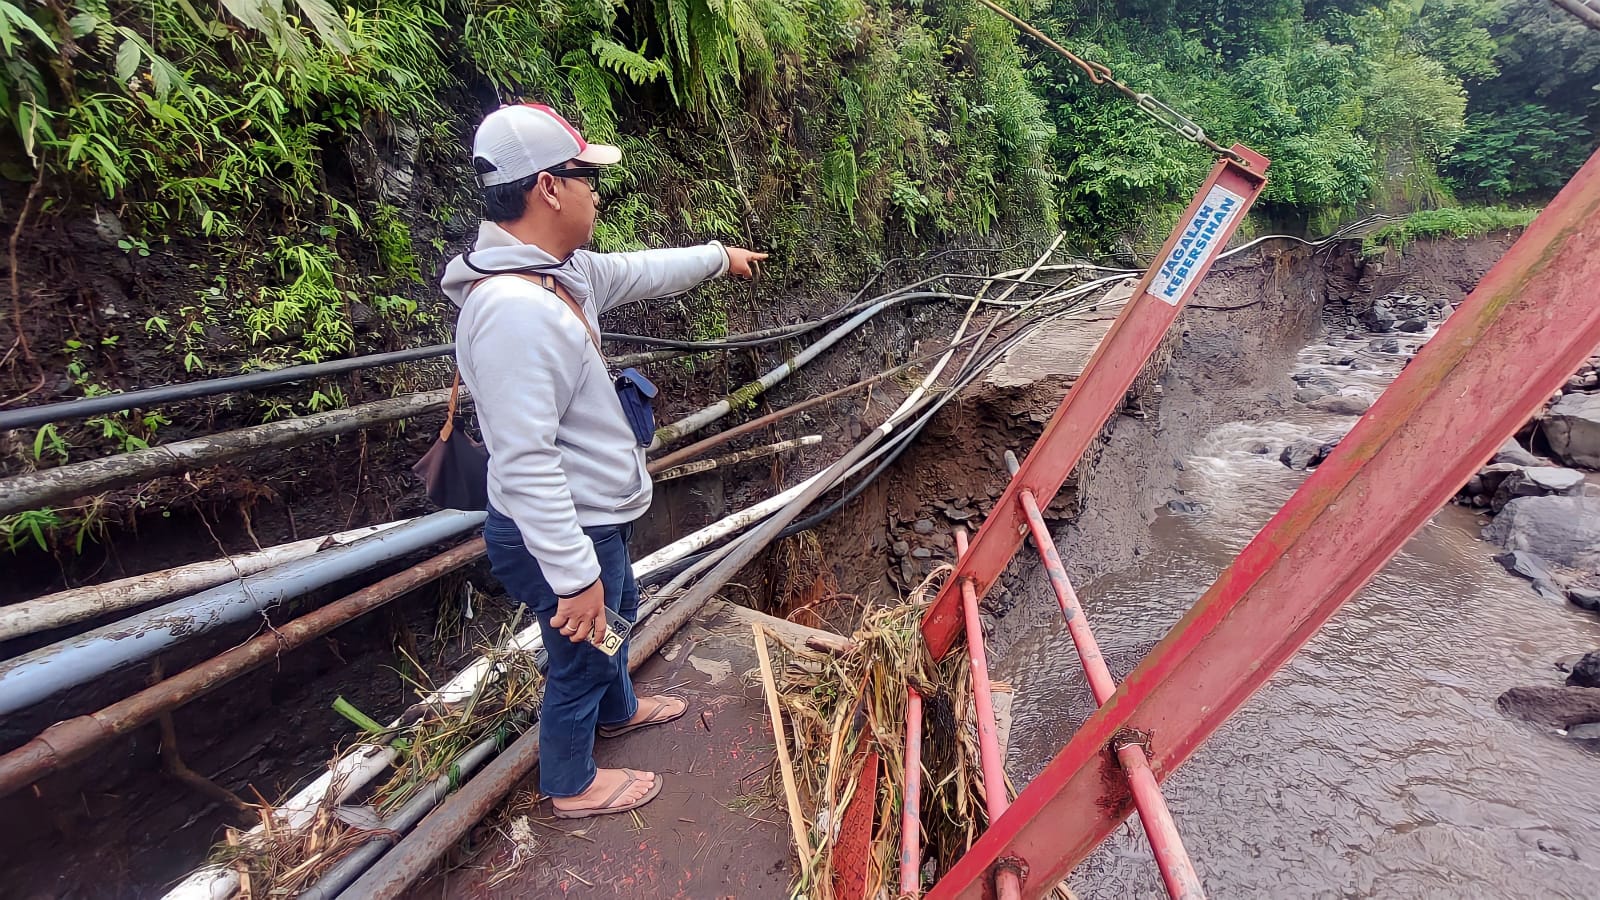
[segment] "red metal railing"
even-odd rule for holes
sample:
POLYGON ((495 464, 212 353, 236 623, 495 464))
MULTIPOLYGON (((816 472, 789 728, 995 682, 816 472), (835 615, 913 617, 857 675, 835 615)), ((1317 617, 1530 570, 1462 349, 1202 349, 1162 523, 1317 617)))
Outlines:
MULTIPOLYGON (((1128 372, 1130 364, 1112 358, 1116 346, 1153 347, 1147 323, 1137 340, 1122 340, 1140 306, 1125 310, 972 544, 923 625, 930 649, 942 654, 956 638, 953 597, 965 607, 991 585, 1026 532, 1033 533, 1101 707, 929 894, 929 900, 988 897, 1023 872, 1022 895, 1043 897, 1136 807, 1144 819, 1170 892, 1199 891, 1156 787, 1356 593, 1546 399, 1600 342, 1600 305, 1594 298, 1600 262, 1600 157, 1598 152, 1529 227, 1343 441, 1119 688, 1112 685, 1043 521, 1036 498, 1052 497, 1123 392, 1107 374, 1091 383, 1098 370, 1128 372), (1108 750, 1125 769, 1127 788, 1105 777, 1108 750)), ((969 644, 981 642, 981 633, 968 626, 969 644)))
MULTIPOLYGON (((991 824, 1005 820, 1009 801, 994 715, 978 602, 1006 566, 1028 531, 1037 523, 1034 533, 1098 703, 1112 695, 1115 687, 1039 513, 1037 496, 1054 496, 1102 425, 1109 419, 1264 186, 1269 160, 1237 144, 1234 159, 1220 159, 1172 232, 1162 250, 1035 445, 1027 463, 1013 470, 1011 483, 969 548, 965 530, 956 530, 957 568, 929 609, 921 630, 935 659, 947 652, 961 630, 965 630, 971 667, 986 809, 991 824)), ((1173 896, 1195 900, 1204 894, 1145 758, 1140 740, 1122 740, 1116 751, 1139 807, 1165 881, 1173 896)), ((902 825, 901 892, 914 896, 918 886, 916 828, 908 816, 902 825)), ((1022 897, 1025 865, 1000 860, 992 868, 993 890, 1003 900, 1022 897)), ((913 743, 908 721, 908 758, 913 743)), ((908 788, 907 807, 917 800, 908 788)))

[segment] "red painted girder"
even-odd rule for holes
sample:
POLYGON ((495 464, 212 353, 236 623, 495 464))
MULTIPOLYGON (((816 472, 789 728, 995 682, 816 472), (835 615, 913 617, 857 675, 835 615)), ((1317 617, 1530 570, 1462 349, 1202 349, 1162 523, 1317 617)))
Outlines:
POLYGON ((947 652, 962 628, 961 584, 970 583, 981 600, 1021 545, 1026 528, 1020 504, 1020 491, 1028 490, 1045 506, 1054 498, 1093 439, 1123 402, 1127 392, 1265 184, 1268 159, 1238 144, 1232 147, 1249 165, 1220 159, 1174 229, 1137 289, 1100 344, 972 542, 972 552, 958 561, 956 573, 946 581, 921 625, 925 639, 936 660, 947 652), (1195 225, 1222 211, 1227 216, 1205 232, 1205 248, 1193 265, 1170 266, 1169 261, 1182 258, 1186 249, 1202 246, 1186 234, 1195 225), (1232 199, 1222 210, 1211 201, 1232 199))
POLYGON ((1107 749, 1114 737, 1131 733, 1149 735, 1153 774, 1164 780, 1392 557, 1545 401, 1600 342, 1600 156, 1596 154, 1525 232, 1356 426, 1201 598, 969 851, 926 896, 932 900, 980 897, 996 861, 1023 862, 1029 873, 1024 896, 1042 897, 1127 816, 1132 804, 1107 749))

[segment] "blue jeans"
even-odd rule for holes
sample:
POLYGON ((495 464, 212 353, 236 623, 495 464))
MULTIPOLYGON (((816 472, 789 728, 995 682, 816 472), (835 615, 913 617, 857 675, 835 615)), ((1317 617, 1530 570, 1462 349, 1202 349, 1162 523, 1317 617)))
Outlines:
MULTIPOLYGON (((559 601, 534 558, 527 550, 515 522, 491 507, 484 530, 491 571, 514 599, 527 607, 539 621, 549 662, 540 717, 540 790, 549 797, 572 797, 589 788, 596 774, 593 752, 597 726, 619 726, 630 720, 638 709, 628 669, 629 645, 626 641, 616 655, 608 656, 587 641, 575 643, 550 625, 559 601)), ((605 604, 632 623, 637 619, 638 593, 627 548, 632 523, 583 528, 584 533, 593 543, 601 571, 605 604)))

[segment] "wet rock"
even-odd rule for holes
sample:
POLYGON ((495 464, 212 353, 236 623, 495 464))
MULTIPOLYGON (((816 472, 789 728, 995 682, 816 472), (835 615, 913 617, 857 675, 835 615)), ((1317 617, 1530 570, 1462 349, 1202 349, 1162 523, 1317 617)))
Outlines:
POLYGON ((1426 318, 1412 318, 1402 321, 1396 326, 1398 331, 1409 333, 1418 333, 1423 331, 1427 328, 1428 322, 1426 318))
POLYGON ((917 567, 910 557, 901 559, 899 569, 902 585, 909 588, 919 583, 919 575, 917 567))
POLYGON ((1358 361, 1356 357, 1352 355, 1353 356, 1345 356, 1338 360, 1336 364, 1343 366, 1351 366, 1358 361))
POLYGON ((1353 371, 1370 371, 1378 369, 1375 365, 1358 359, 1349 364, 1349 368, 1353 371))
POLYGON ((1366 412, 1372 404, 1370 400, 1357 396, 1341 394, 1323 397, 1308 404, 1313 409, 1339 415, 1360 415, 1366 412))
POLYGON ((1574 393, 1563 397, 1548 411, 1543 423, 1544 432, 1550 444, 1552 452, 1562 463, 1592 469, 1600 469, 1600 394, 1574 393))
POLYGON ((1521 576, 1535 582, 1554 580, 1554 573, 1546 562, 1535 554, 1520 550, 1515 550, 1499 554, 1494 557, 1495 561, 1501 564, 1509 573, 1521 576))
POLYGON ((1564 391, 1586 391, 1595 388, 1600 382, 1600 377, 1593 373, 1573 375, 1564 385, 1564 391))
POLYGON ((1399 354, 1402 352, 1400 342, 1396 339, 1390 338, 1388 339, 1376 339, 1370 342, 1368 346, 1371 351, 1380 353, 1393 354, 1399 354))
POLYGON ((1492 509, 1498 514, 1513 498, 1554 495, 1572 496, 1580 493, 1584 482, 1583 474, 1575 470, 1556 467, 1530 466, 1510 474, 1501 481, 1493 495, 1492 509))
MULTIPOLYGON (((1600 741, 1600 723, 1584 723, 1566 729, 1568 738, 1575 740, 1594 741, 1600 741)), ((1571 858, 1576 859, 1576 853, 1569 850, 1572 854, 1571 858)))
POLYGON ((1587 611, 1600 612, 1600 587, 1579 584, 1569 587, 1567 592, 1569 601, 1574 605, 1587 611))
POLYGON ((1600 573, 1600 498, 1587 497, 1541 496, 1516 498, 1510 501, 1484 532, 1485 538, 1509 550, 1531 552, 1552 563, 1590 573, 1600 573))
POLYGON ((1543 464, 1543 460, 1526 450, 1514 438, 1507 440, 1492 458, 1492 463, 1501 464, 1511 464, 1519 466, 1538 466, 1543 464))
POLYGON ((1362 324, 1372 331, 1380 333, 1386 333, 1393 330, 1397 321, 1396 315, 1384 305, 1376 305, 1359 316, 1362 324))
POLYGON ((897 557, 903 557, 910 553, 911 548, 908 542, 902 540, 894 542, 891 549, 893 554, 897 557))
POLYGON ((1585 482, 1583 473, 1573 469, 1545 466, 1527 467, 1522 474, 1523 479, 1549 494, 1566 495, 1575 495, 1585 482))
POLYGON ((924 560, 932 558, 932 552, 929 548, 919 547, 912 550, 910 555, 914 558, 924 560))
POLYGON ((1566 680, 1568 686, 1595 688, 1600 688, 1600 650, 1595 650, 1584 655, 1573 667, 1566 680))
POLYGON ((920 535, 929 535, 934 533, 935 529, 935 523, 930 519, 924 518, 916 521, 913 526, 913 531, 920 535))
POLYGON ((1294 400, 1301 403, 1308 404, 1328 395, 1328 391, 1314 385, 1307 385, 1296 390, 1293 396, 1294 400))
POLYGON ((1529 686, 1513 688, 1503 693, 1497 700, 1497 706, 1504 713, 1531 722, 1564 728, 1591 722, 1600 722, 1600 688, 1576 687, 1529 686))
POLYGON ((1168 510, 1180 514, 1190 515, 1202 513, 1205 508, 1199 503, 1191 500, 1177 499, 1172 499, 1166 505, 1168 510))
POLYGON ((1304 470, 1313 468, 1321 463, 1337 442, 1325 443, 1302 439, 1293 442, 1284 448, 1279 457, 1281 463, 1294 470, 1304 470))
POLYGON ((954 522, 965 522, 973 518, 976 514, 976 510, 972 509, 959 509, 954 507, 950 507, 943 510, 945 517, 954 522))
POLYGON ((1258 441, 1252 444, 1247 448, 1250 453, 1257 455, 1266 455, 1271 453, 1271 446, 1264 442, 1258 441))

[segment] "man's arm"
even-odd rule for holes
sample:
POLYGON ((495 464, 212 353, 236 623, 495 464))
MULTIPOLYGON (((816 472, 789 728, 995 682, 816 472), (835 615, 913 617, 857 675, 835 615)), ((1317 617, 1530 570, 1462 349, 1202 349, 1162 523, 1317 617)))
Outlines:
POLYGON ((560 414, 575 391, 578 362, 584 358, 589 339, 582 326, 552 295, 546 300, 529 295, 537 288, 485 285, 479 289, 504 292, 484 297, 471 334, 474 401, 481 411, 492 411, 495 443, 491 463, 494 475, 489 486, 492 503, 517 524, 525 545, 557 596, 577 594, 597 581, 601 570, 590 541, 580 528, 555 439, 560 414))
POLYGON ((766 254, 713 242, 695 247, 638 251, 619 253, 585 253, 592 291, 601 312, 634 301, 666 297, 681 293, 711 278, 728 273, 748 278, 766 254))

